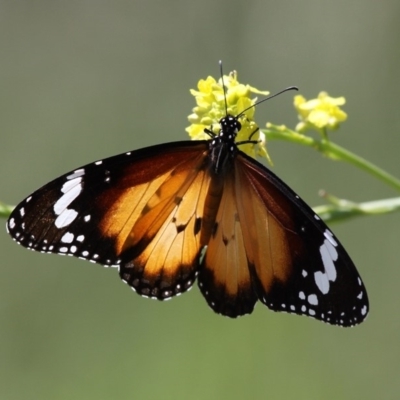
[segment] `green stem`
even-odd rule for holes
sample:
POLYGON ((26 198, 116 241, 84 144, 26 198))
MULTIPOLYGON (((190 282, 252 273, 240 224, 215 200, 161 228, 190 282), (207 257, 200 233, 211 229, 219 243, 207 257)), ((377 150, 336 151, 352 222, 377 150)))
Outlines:
POLYGON ((6 205, 5 203, 1 202, 0 203, 0 217, 7 218, 11 213, 14 208, 14 206, 6 205))
POLYGON ((330 204, 313 207, 313 210, 326 222, 336 222, 341 220, 359 216, 376 215, 385 214, 398 211, 400 210, 400 197, 367 202, 357 203, 342 199, 337 199, 332 196, 328 196, 328 199, 334 204, 330 204))
POLYGON ((392 175, 372 163, 357 155, 328 140, 318 140, 291 130, 285 127, 268 124, 268 129, 263 130, 268 140, 285 140, 313 148, 319 151, 331 159, 345 161, 359 168, 381 180, 398 191, 400 191, 400 181, 392 175))

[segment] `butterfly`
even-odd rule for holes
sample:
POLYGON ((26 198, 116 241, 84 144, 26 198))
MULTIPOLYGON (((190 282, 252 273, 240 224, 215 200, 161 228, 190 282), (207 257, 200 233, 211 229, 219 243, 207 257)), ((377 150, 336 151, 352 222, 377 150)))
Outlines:
POLYGON ((367 315, 369 307, 366 290, 351 259, 334 234, 303 200, 270 170, 239 149, 243 145, 256 142, 250 138, 241 142, 235 139, 242 128, 243 112, 236 116, 227 114, 220 119, 218 134, 211 129, 205 129, 210 139, 167 143, 132 151, 94 162, 64 174, 31 194, 14 209, 7 223, 7 230, 15 241, 31 250, 73 256, 106 266, 118 268, 121 279, 140 295, 160 300, 168 299, 189 290, 197 279, 200 290, 210 307, 217 313, 233 318, 251 313, 258 300, 270 309, 309 316, 334 325, 351 326, 362 322, 367 315))

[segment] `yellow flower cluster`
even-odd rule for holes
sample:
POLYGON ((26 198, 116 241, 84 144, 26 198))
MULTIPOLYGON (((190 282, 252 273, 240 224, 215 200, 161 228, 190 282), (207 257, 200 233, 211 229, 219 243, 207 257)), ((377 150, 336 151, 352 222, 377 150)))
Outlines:
POLYGON ((296 129, 299 132, 303 132, 309 129, 313 129, 321 132, 327 129, 337 129, 340 123, 345 121, 347 118, 347 114, 338 107, 345 104, 345 97, 332 98, 325 92, 320 92, 318 98, 307 101, 303 96, 299 95, 295 96, 294 101, 294 105, 299 115, 300 122, 297 124, 296 129))
MULTIPOLYGON (((193 113, 187 118, 191 124, 185 129, 193 140, 207 140, 211 137, 206 133, 205 129, 211 130, 217 135, 220 129, 220 120, 227 115, 240 116, 241 129, 236 138, 237 143, 253 139, 257 144, 249 143, 240 145, 240 149, 255 159, 257 155, 264 157, 270 162, 266 149, 266 141, 265 134, 259 130, 258 126, 254 120, 255 107, 250 107, 257 102, 257 98, 250 98, 254 94, 260 94, 267 96, 269 92, 259 90, 249 85, 242 84, 238 81, 236 70, 216 81, 212 76, 198 82, 198 90, 190 89, 191 94, 195 97, 197 106, 193 108, 193 113)), ((347 114, 339 107, 345 104, 345 97, 332 98, 325 92, 320 92, 317 98, 308 101, 301 95, 294 96, 294 105, 297 111, 300 122, 296 125, 296 131, 303 132, 309 129, 316 130, 324 135, 327 129, 337 129, 340 123, 347 119, 347 114)), ((290 132, 289 128, 283 127, 284 130, 290 132)))
MULTIPOLYGON (((245 85, 238 82, 236 70, 228 75, 225 75, 217 81, 212 76, 198 82, 198 90, 190 90, 191 94, 195 97, 197 106, 193 109, 193 113, 188 118, 191 125, 185 129, 193 140, 201 140, 210 139, 209 135, 203 131, 210 128, 217 135, 220 128, 219 121, 228 114, 234 116, 241 114, 243 110, 255 104, 257 98, 249 98, 253 94, 269 95, 268 91, 261 91, 249 85, 245 85), (226 93, 224 93, 223 85, 225 85, 226 93), (225 103, 225 95, 226 97, 226 106, 225 103)), ((258 126, 254 120, 255 107, 251 107, 240 118, 242 128, 235 139, 239 142, 249 140, 251 134, 257 131, 251 138, 256 141, 260 141, 257 145, 251 144, 240 145, 240 150, 255 158, 256 154, 267 157, 265 146, 265 138, 263 133, 259 131, 258 126)))

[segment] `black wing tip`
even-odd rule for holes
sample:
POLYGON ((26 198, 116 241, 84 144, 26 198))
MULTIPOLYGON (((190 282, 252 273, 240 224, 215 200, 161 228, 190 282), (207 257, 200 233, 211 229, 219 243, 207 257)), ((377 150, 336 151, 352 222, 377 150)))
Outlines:
POLYGON ((329 309, 320 310, 320 308, 309 305, 308 308, 305 304, 299 305, 288 305, 284 303, 274 303, 269 301, 264 297, 259 300, 270 309, 275 312, 282 312, 299 315, 300 316, 306 316, 325 323, 331 325, 342 327, 352 327, 360 324, 367 318, 369 311, 369 307, 368 302, 359 309, 358 305, 344 311, 340 311, 329 309))

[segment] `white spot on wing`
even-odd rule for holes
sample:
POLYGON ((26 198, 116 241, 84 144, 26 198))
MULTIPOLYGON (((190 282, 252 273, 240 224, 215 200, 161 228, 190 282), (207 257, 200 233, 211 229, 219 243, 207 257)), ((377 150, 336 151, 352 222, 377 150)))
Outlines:
POLYGON ((60 229, 69 225, 75 220, 78 214, 75 210, 69 209, 67 209, 59 215, 56 219, 55 222, 55 226, 60 229))
POLYGON ((67 179, 70 180, 83 176, 85 174, 85 170, 83 168, 75 170, 72 174, 71 174, 67 176, 67 179))
POLYGON ((62 236, 61 241, 61 242, 66 243, 72 243, 72 242, 74 238, 74 234, 70 233, 71 232, 67 232, 62 236))
POLYGON ((334 282, 337 277, 337 271, 334 262, 338 260, 338 253, 336 247, 338 244, 334 238, 332 234, 327 228, 324 233, 325 239, 323 243, 319 248, 324 271, 319 271, 314 274, 315 283, 323 295, 329 292, 330 285, 329 281, 334 282))
POLYGON ((361 309, 361 313, 364 317, 366 315, 367 311, 367 306, 365 306, 361 309))
POLYGON ((328 251, 333 261, 336 261, 338 258, 338 253, 336 249, 331 243, 330 241, 326 240, 325 239, 324 244, 328 251))
POLYGON ((54 205, 53 208, 56 215, 60 215, 64 211, 65 211, 70 204, 78 197, 82 190, 81 179, 83 178, 77 178, 67 182, 63 185, 62 190, 63 194, 57 201, 54 205))
MULTIPOLYGON (((81 186, 82 178, 80 177, 76 177, 76 178, 66 181, 63 185, 61 189, 62 193, 66 193, 72 189, 76 186, 81 186)), ((70 176, 72 176, 71 174, 70 176)))
POLYGON ((324 233, 324 235, 330 242, 333 246, 337 246, 338 244, 334 238, 333 237, 332 231, 331 233, 327 228, 324 233))
POLYGON ((336 261, 338 255, 336 251, 333 246, 332 246, 328 240, 325 240, 323 245, 321 245, 320 250, 321 257, 322 259, 323 265, 330 281, 335 281, 337 276, 336 267, 335 269, 334 261, 336 261))
POLYGON ((318 304, 318 299, 316 295, 314 294, 310 294, 312 295, 309 295, 307 299, 309 303, 309 304, 317 306, 318 304))
POLYGON ((319 271, 318 271, 314 273, 314 276, 315 282, 322 294, 327 294, 329 291, 329 286, 330 286, 328 278, 326 274, 319 271))

